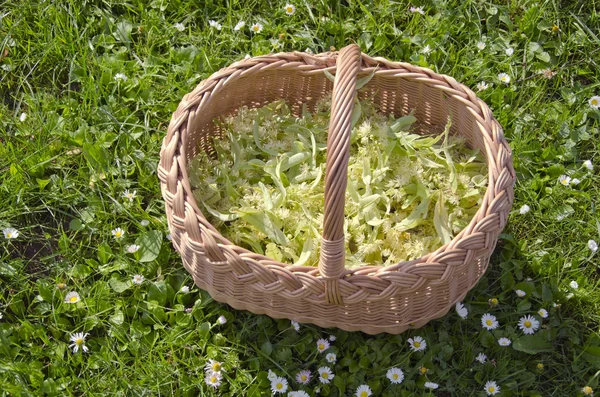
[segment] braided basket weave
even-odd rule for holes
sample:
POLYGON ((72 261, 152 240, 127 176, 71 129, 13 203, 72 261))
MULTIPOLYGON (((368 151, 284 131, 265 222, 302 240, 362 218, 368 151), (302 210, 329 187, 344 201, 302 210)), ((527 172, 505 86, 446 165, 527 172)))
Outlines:
POLYGON ((383 332, 398 334, 410 328, 416 328, 444 315, 457 301, 461 301, 483 274, 513 202, 514 171, 511 151, 489 107, 468 88, 452 78, 415 66, 367 56, 354 44, 339 51, 315 55, 298 52, 261 56, 240 61, 215 73, 186 95, 173 115, 161 151, 158 172, 173 243, 196 284, 218 301, 256 313, 329 327, 375 334, 383 332), (470 147, 479 149, 485 155, 488 167, 488 187, 479 209, 468 226, 449 243, 422 258, 389 266, 366 266, 351 270, 344 267, 344 204, 349 156, 351 121, 357 77, 367 76, 373 72, 373 76, 358 94, 361 99, 370 99, 384 114, 407 115, 412 109, 418 121, 417 131, 422 132, 444 129, 450 115, 452 122, 450 133, 464 136, 470 147), (208 222, 194 199, 188 177, 187 165, 201 150, 212 152, 211 141, 224 135, 215 119, 233 114, 244 105, 255 108, 283 98, 298 117, 304 104, 312 113, 318 101, 332 92, 331 115, 327 148, 323 237, 318 267, 292 266, 236 246, 224 237, 208 222), (325 69, 336 76, 333 85, 325 74, 325 69))

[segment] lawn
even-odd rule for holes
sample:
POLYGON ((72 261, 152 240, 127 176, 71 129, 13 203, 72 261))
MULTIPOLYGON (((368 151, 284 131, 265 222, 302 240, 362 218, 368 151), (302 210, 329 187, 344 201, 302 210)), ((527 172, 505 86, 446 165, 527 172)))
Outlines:
POLYGON ((289 8, 286 2, 165 0, 75 0, 37 1, 6 0, 0 7, 0 293, 0 396, 176 395, 265 396, 280 393, 286 396, 576 396, 593 394, 600 374, 600 295, 597 244, 600 240, 600 174, 600 2, 518 0, 497 2, 444 0, 418 1, 293 1, 289 8), (247 56, 289 51, 322 52, 355 42, 367 54, 427 67, 467 85, 492 108, 512 148, 517 179, 514 206, 486 273, 459 308, 422 328, 395 335, 368 335, 306 325, 233 310, 195 287, 172 245, 156 172, 161 144, 171 117, 183 96, 215 71, 247 56))

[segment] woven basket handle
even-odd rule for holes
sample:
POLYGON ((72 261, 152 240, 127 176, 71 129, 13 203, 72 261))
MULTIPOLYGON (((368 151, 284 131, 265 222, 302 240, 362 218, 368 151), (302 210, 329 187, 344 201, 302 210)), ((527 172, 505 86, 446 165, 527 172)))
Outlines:
POLYGON ((320 257, 318 268, 321 275, 325 280, 326 302, 336 304, 343 304, 339 288, 339 280, 345 272, 345 243, 343 226, 344 222, 345 193, 347 185, 347 178, 350 147, 351 124, 356 85, 356 77, 360 67, 361 53, 359 46, 354 43, 341 49, 336 62, 336 72, 333 89, 331 107, 331 112, 327 144, 327 154, 325 178, 324 218, 320 257))

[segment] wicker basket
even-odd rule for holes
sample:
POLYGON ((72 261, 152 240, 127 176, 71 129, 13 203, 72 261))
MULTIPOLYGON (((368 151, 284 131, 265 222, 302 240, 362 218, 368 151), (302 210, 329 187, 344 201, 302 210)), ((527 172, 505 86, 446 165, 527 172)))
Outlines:
POLYGON ((173 116, 163 143, 158 171, 173 243, 196 284, 215 299, 236 308, 270 316, 371 334, 384 332, 398 334, 409 328, 417 328, 446 314, 455 303, 462 300, 483 274, 513 202, 514 173, 511 151, 489 107, 468 88, 450 77, 408 64, 373 58, 361 53, 358 45, 349 45, 340 51, 315 55, 298 52, 262 56, 243 60, 219 71, 200 83, 195 90, 185 96, 173 116), (463 135, 471 148, 479 148, 486 158, 488 169, 488 186, 480 208, 468 226, 449 243, 422 258, 389 266, 367 266, 350 270, 344 267, 344 203, 349 155, 351 120, 357 78, 373 73, 373 77, 359 92, 360 99, 369 98, 386 114, 393 113, 397 118, 414 110, 421 132, 444 128, 449 115, 452 119, 451 134, 463 135), (232 244, 208 222, 194 199, 185 166, 200 150, 211 151, 211 139, 224 136, 214 119, 233 114, 240 106, 259 107, 278 99, 285 99, 296 116, 305 104, 310 112, 315 110, 317 101, 333 91, 327 150, 323 236, 318 268, 285 264, 232 244), (336 76, 333 85, 325 74, 325 69, 336 76))

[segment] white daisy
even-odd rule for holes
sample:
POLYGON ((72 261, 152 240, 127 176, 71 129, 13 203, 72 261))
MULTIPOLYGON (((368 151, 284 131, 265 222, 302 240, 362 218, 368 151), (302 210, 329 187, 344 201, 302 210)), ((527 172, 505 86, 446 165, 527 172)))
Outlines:
POLYGON ((589 171, 593 171, 593 165, 591 161, 592 160, 585 160, 583 163, 583 164, 589 171))
POLYGON ((125 233, 124 230, 119 227, 118 227, 114 229, 113 229, 111 233, 117 239, 119 239, 123 237, 125 233))
POLYGON ((279 393, 283 394, 287 391, 288 387, 288 383, 286 379, 282 377, 276 377, 271 383, 271 389, 274 394, 279 393))
POLYGON ((301 384, 305 384, 304 385, 309 383, 312 375, 311 374, 310 370, 300 370, 296 375, 296 381, 301 384))
POLYGON ((3 317, 3 315, 0 311, 0 321, 3 317))
POLYGON ((512 56, 514 52, 514 49, 512 47, 508 47, 505 51, 505 54, 508 56, 512 56))
POLYGON ((592 387, 588 386, 584 386, 581 390, 584 395, 593 395, 593 391, 592 387))
POLYGON ((320 367, 318 370, 319 378, 320 382, 326 384, 327 384, 333 379, 335 375, 331 371, 330 367, 320 367))
POLYGON ((330 341, 333 342, 337 339, 335 335, 330 335, 329 338, 330 341))
POLYGON ((295 6, 292 4, 287 3, 284 9, 287 15, 293 15, 295 12, 295 6))
POLYGON ((411 13, 418 13, 422 15, 426 14, 425 13, 423 7, 417 7, 411 6, 409 9, 411 13))
POLYGON ((222 29, 222 25, 214 20, 209 20, 208 22, 210 27, 216 28, 215 29, 220 31, 222 29))
MULTIPOLYGON (((288 397, 310 397, 310 395, 306 392, 302 390, 298 390, 300 391, 293 391, 289 393, 288 392, 288 397)), ((316 391, 315 389, 315 393, 319 393, 316 391)))
POLYGON ((175 25, 174 23, 174 28, 180 32, 183 32, 185 29, 185 25, 181 23, 176 23, 175 25))
POLYGON ((369 386, 367 385, 362 385, 358 387, 355 394, 356 397, 368 397, 372 395, 372 392, 369 386))
POLYGON ((127 246, 127 252, 129 253, 133 253, 137 252, 140 248, 140 246, 135 244, 134 244, 127 246))
POLYGON ((80 295, 76 292, 74 291, 70 291, 65 297, 64 303, 74 304, 80 301, 80 295))
POLYGON ((496 383, 495 381, 489 381, 485 384, 484 388, 487 395, 494 395, 499 393, 500 392, 500 388, 496 383))
POLYGON ((526 292, 523 291, 519 289, 515 290, 515 292, 516 293, 518 297, 522 297, 526 296, 526 292))
POLYGON ((498 79, 502 82, 506 84, 509 84, 511 80, 510 76, 506 73, 501 73, 499 74, 498 75, 498 79))
POLYGON ((579 285, 578 285, 577 281, 573 280, 574 281, 571 281, 569 285, 570 285, 570 287, 574 289, 578 289, 579 285))
POLYGON ((489 84, 483 81, 482 81, 478 83, 477 86, 478 91, 483 91, 488 89, 489 88, 489 84))
POLYGON ((476 46, 477 46, 477 47, 480 51, 486 48, 486 46, 485 42, 481 41, 479 41, 476 46))
POLYGON ((27 114, 24 112, 22 112, 19 118, 20 122, 24 122, 27 118, 27 114))
POLYGON ((436 389, 440 386, 436 383, 432 382, 425 382, 424 387, 427 388, 434 390, 432 389, 436 389))
POLYGON ((128 78, 125 74, 121 73, 118 73, 114 75, 114 80, 118 82, 123 81, 123 82, 128 80, 128 78))
POLYGON ((492 330, 497 328, 499 324, 495 316, 488 313, 487 313, 483 315, 481 320, 482 326, 483 327, 488 330, 492 330))
POLYGON ((336 354, 332 353, 328 353, 326 356, 326 359, 328 362, 333 364, 336 363, 337 359, 337 358, 336 354))
POLYGON ((166 236, 167 240, 172 241, 172 237, 171 233, 168 233, 166 236))
POLYGON ((571 184, 574 185, 578 185, 581 181, 577 178, 574 178, 571 180, 571 184))
POLYGON ((296 332, 299 332, 300 328, 300 327, 299 323, 293 320, 291 320, 291 324, 293 328, 294 328, 296 332))
POLYGON ((189 286, 185 285, 181 287, 180 292, 186 294, 184 293, 189 293, 190 289, 189 286))
POLYGON ((134 275, 132 279, 132 282, 137 285, 141 285, 145 279, 144 276, 137 274, 138 275, 134 275))
POLYGON ((329 341, 328 341, 325 339, 319 339, 317 342, 317 348, 320 353, 324 352, 326 350, 330 347, 329 341))
POLYGON ((219 387, 221 385, 222 375, 220 372, 209 372, 208 374, 207 372, 205 379, 205 383, 209 386, 213 387, 215 389, 219 387))
POLYGON ((592 96, 589 100, 589 105, 592 107, 596 109, 599 109, 600 107, 600 96, 592 96))
POLYGON ((276 373, 271 370, 268 370, 268 374, 267 377, 271 382, 277 378, 279 376, 276 373))
POLYGON ((457 302, 455 306, 456 310, 458 314, 462 319, 466 319, 468 315, 468 311, 464 305, 461 302, 457 302))
POLYGON ((538 313, 539 316, 543 318, 547 318, 548 317, 548 313, 546 309, 542 308, 540 309, 539 309, 537 313, 538 313))
POLYGON ((588 243, 588 247, 594 254, 598 249, 598 244, 593 240, 589 240, 588 243))
POLYGON ((80 348, 84 351, 82 352, 88 352, 88 348, 84 345, 85 339, 89 334, 87 333, 76 333, 72 335, 71 334, 70 341, 74 343, 68 346, 73 349, 73 353, 77 353, 80 348))
POLYGON ((141 226, 145 227, 149 225, 149 221, 147 220, 143 220, 140 222, 141 226))
POLYGON ((217 323, 221 325, 222 325, 228 322, 227 321, 227 320, 225 316, 221 315, 217 320, 217 323))
POLYGON ((498 344, 501 346, 508 346, 512 343, 510 339, 503 337, 499 339, 498 340, 498 344))
POLYGON ((401 384, 404 378, 404 375, 402 370, 398 368, 391 368, 387 371, 386 375, 390 382, 394 384, 401 384))
POLYGON ((521 318, 518 324, 519 328, 522 329, 525 334, 533 334, 538 329, 540 325, 539 321, 532 316, 528 315, 521 318))
POLYGON ((429 45, 425 45, 421 50, 422 53, 426 55, 430 53, 432 50, 430 46, 429 45))
POLYGON ((251 26, 251 31, 256 34, 257 33, 261 32, 263 28, 263 25, 259 23, 256 23, 251 26))
POLYGON ((569 176, 562 174, 558 179, 561 184, 565 186, 569 186, 570 182, 571 184, 571 179, 569 176))
POLYGON ((409 338, 408 341, 410 345, 411 350, 416 352, 417 351, 425 350, 427 345, 425 340, 420 336, 416 336, 413 338, 409 338))
POLYGON ((8 239, 13 239, 18 237, 19 235, 19 231, 14 228, 10 227, 3 229, 3 233, 5 238, 8 239))
POLYGON ((481 363, 482 364, 486 362, 487 357, 484 353, 480 353, 476 356, 475 360, 481 363))
POLYGON ((205 365, 205 372, 210 373, 217 373, 221 371, 222 369, 222 363, 212 359, 210 359, 205 365))
POLYGON ((530 207, 526 204, 522 206, 519 210, 520 214, 523 215, 529 212, 530 211, 530 207))
POLYGON ((131 203, 136 196, 137 194, 137 191, 135 190, 131 192, 129 190, 125 190, 122 194, 122 196, 130 200, 131 203))
POLYGON ((245 28, 245 21, 242 20, 238 22, 234 27, 234 31, 238 31, 242 29, 244 26, 245 28))

